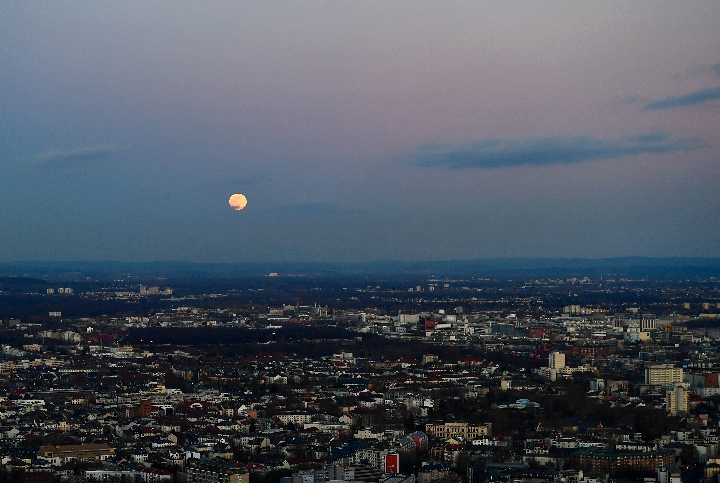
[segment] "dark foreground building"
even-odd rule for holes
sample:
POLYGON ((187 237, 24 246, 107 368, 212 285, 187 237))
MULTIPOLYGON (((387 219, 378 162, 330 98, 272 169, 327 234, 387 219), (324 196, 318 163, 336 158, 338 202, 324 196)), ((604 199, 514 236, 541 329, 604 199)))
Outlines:
POLYGON ((658 467, 671 465, 675 463, 675 454, 673 450, 661 450, 650 452, 622 452, 604 449, 588 448, 574 452, 570 457, 570 467, 590 472, 607 473, 614 475, 629 472, 655 472, 658 467))

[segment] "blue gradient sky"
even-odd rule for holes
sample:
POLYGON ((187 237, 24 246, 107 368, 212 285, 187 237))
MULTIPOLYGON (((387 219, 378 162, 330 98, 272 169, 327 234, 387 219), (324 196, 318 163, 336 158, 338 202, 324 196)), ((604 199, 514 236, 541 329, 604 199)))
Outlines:
POLYGON ((720 256, 720 2, 503 2, 264 2, 88 1, 40 2, 7 0, 0 3, 0 261, 34 260, 363 261, 382 259, 426 260, 515 257, 720 256), (234 191, 246 194, 249 206, 240 213, 226 204, 234 191))

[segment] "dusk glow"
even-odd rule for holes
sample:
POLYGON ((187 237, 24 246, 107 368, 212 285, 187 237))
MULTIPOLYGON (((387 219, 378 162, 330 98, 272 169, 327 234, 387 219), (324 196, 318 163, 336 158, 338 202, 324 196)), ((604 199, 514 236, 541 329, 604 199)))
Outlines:
POLYGON ((183 3, 170 2, 10 1, 0 4, 0 232, 1 260, 182 260, 207 262, 433 260, 517 257, 720 256, 720 2, 389 2, 239 2, 183 3), (252 210, 233 214, 224 201, 239 189, 252 201, 252 210), (241 237, 243 246, 227 248, 226 239, 241 237))

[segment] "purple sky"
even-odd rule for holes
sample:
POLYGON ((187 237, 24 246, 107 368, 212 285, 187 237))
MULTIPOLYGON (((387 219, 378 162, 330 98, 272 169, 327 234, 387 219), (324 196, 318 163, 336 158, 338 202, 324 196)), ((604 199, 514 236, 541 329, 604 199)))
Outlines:
POLYGON ((367 261, 381 259, 427 260, 508 257, 720 256, 720 2, 593 2, 209 2, 40 2, 7 0, 0 5, 0 260, 367 261), (235 191, 246 194, 249 206, 239 213, 226 202, 235 191))

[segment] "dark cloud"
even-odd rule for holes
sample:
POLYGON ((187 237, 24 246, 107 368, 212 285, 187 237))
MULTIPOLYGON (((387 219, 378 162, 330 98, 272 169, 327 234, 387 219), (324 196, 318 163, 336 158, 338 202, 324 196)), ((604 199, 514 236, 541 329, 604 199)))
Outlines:
POLYGON ((116 145, 108 145, 81 147, 65 151, 56 150, 54 149, 46 151, 34 157, 26 158, 30 163, 38 165, 53 165, 57 166, 73 164, 77 162, 86 161, 97 161, 109 159, 122 149, 116 145))
POLYGON ((685 106, 693 105, 717 99, 720 99, 720 87, 701 90, 687 95, 676 97, 671 97, 648 103, 645 107, 645 109, 661 109, 685 106))
POLYGON ((414 157, 417 165, 424 167, 447 167, 453 169, 481 168, 488 169, 530 165, 548 165, 577 163, 593 160, 608 159, 650 153, 654 154, 693 150, 710 147, 708 143, 698 138, 673 139, 665 133, 651 133, 643 136, 604 140, 587 136, 575 137, 554 137, 507 140, 491 139, 464 146, 444 145, 425 145, 416 150, 414 157))
POLYGON ((713 64, 705 64, 699 65, 684 72, 675 75, 672 79, 679 80, 685 80, 700 77, 716 77, 720 76, 720 63, 713 64))

